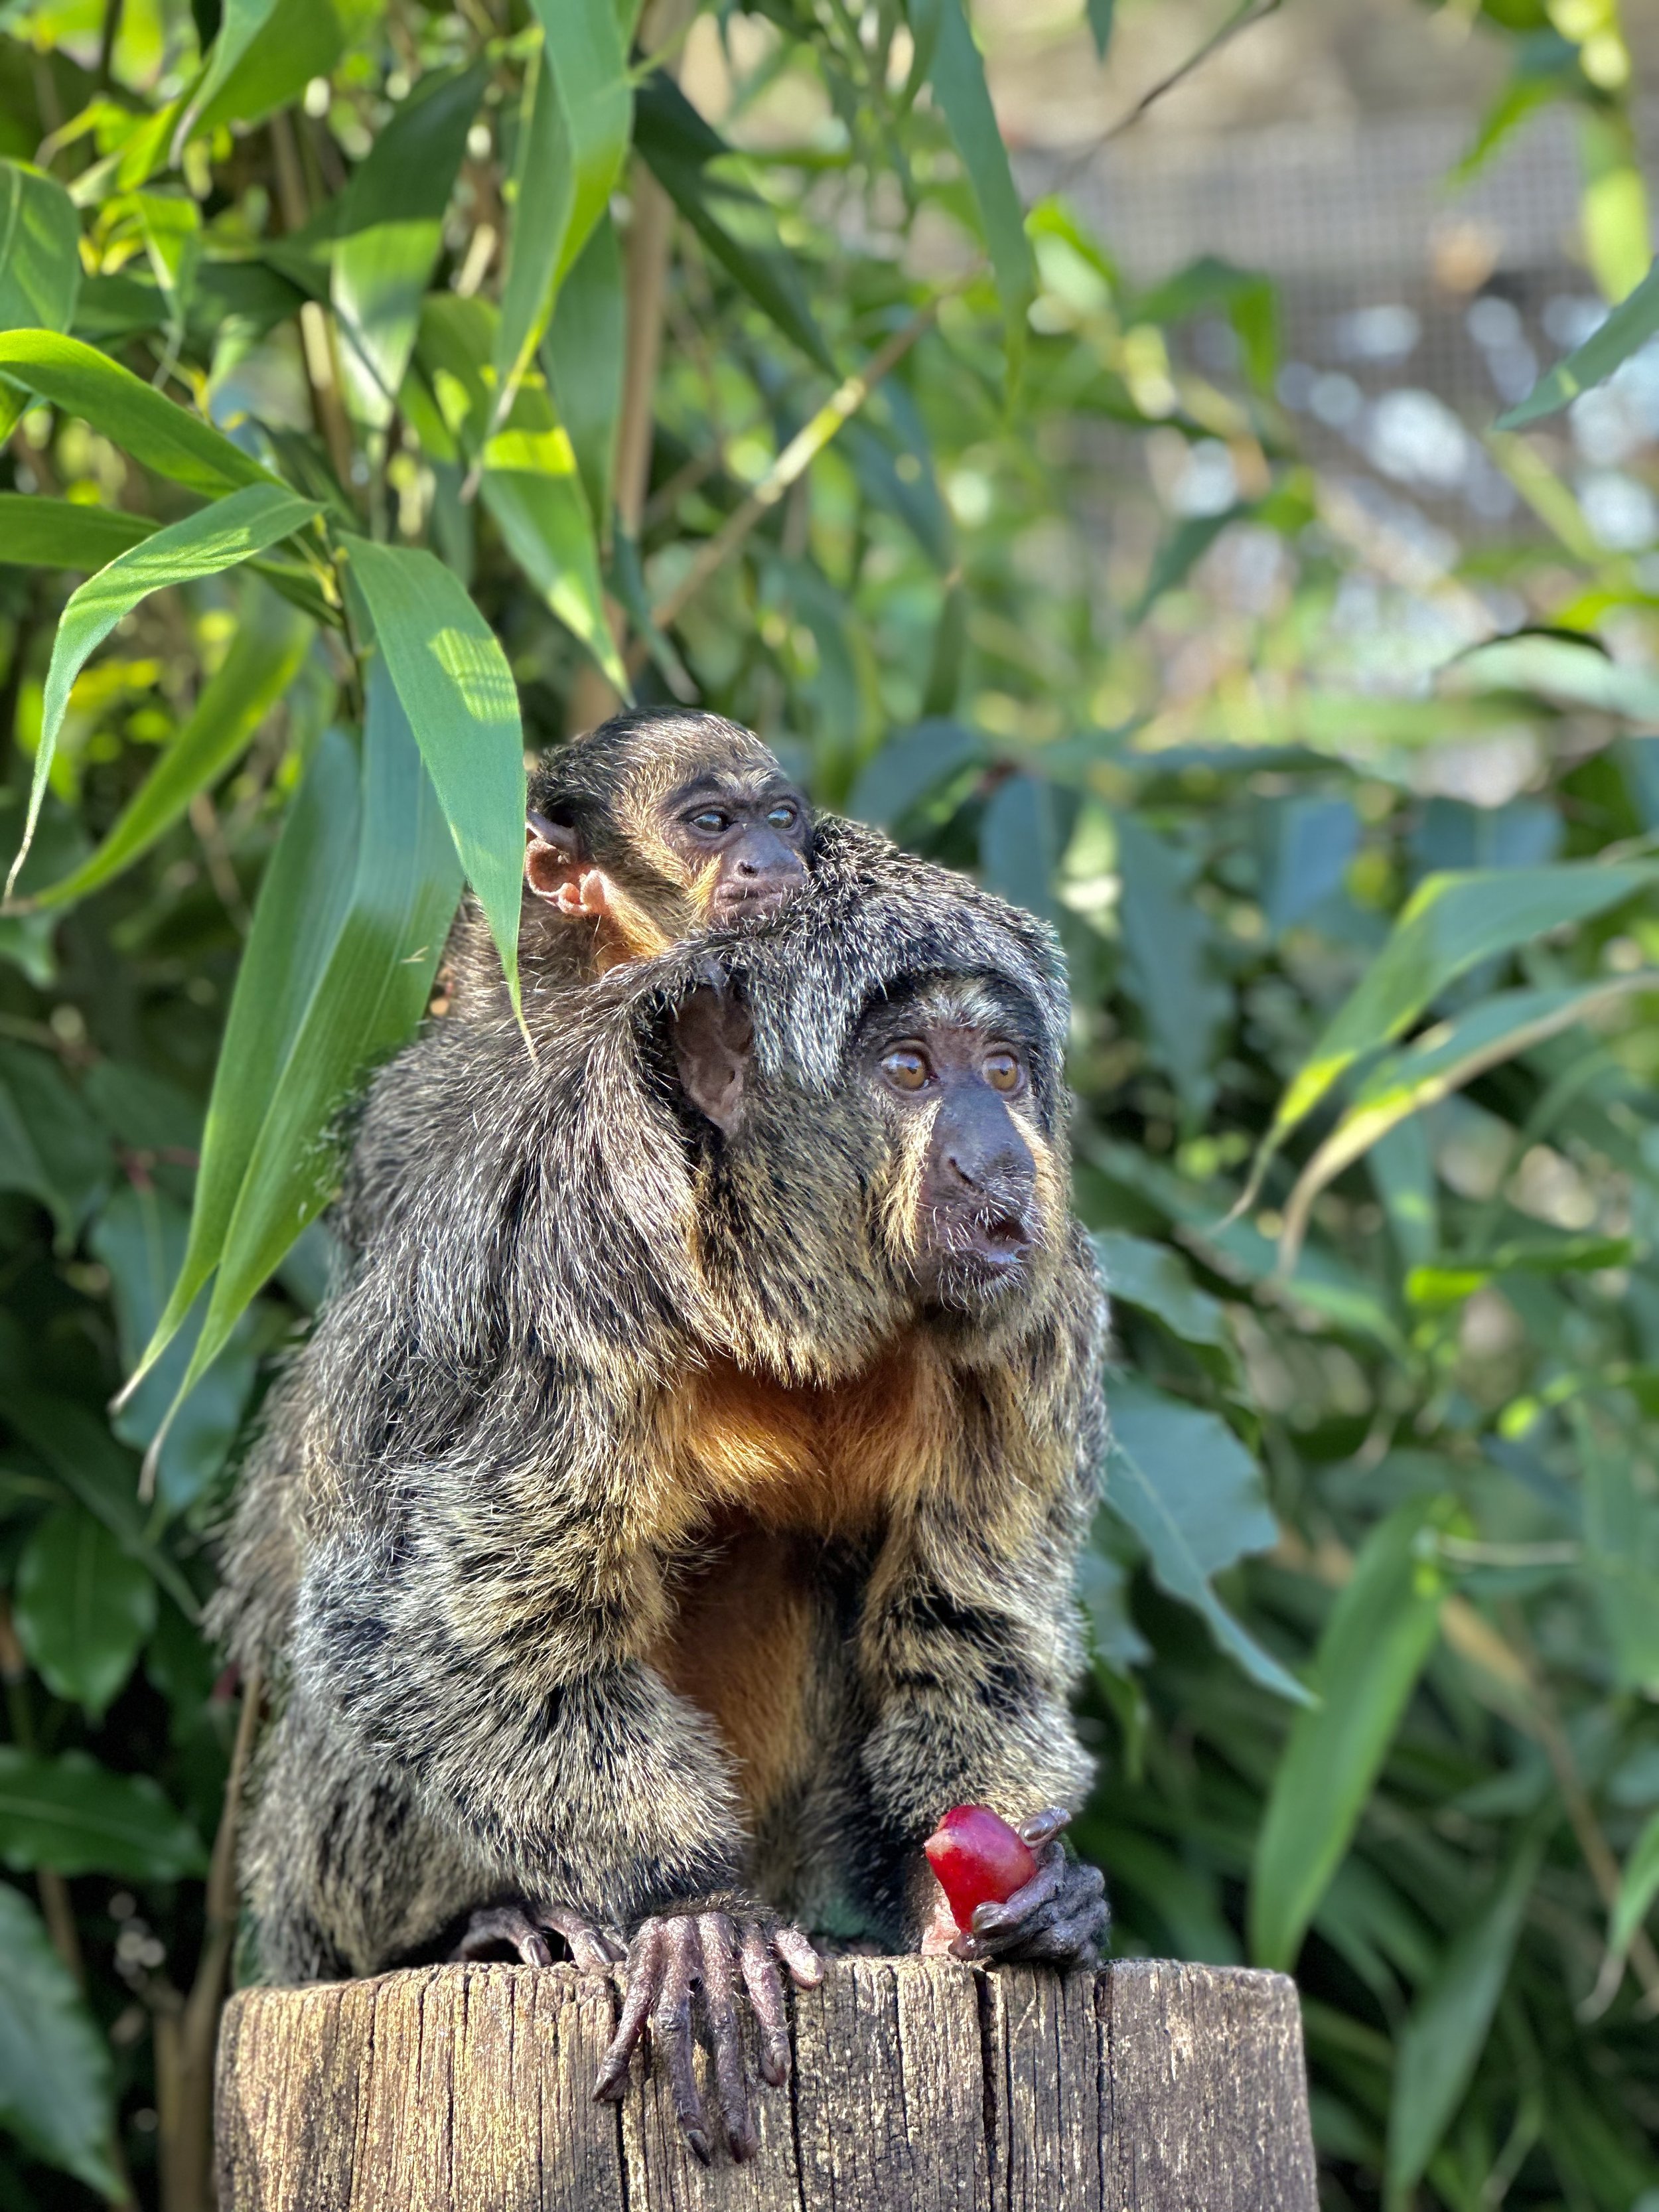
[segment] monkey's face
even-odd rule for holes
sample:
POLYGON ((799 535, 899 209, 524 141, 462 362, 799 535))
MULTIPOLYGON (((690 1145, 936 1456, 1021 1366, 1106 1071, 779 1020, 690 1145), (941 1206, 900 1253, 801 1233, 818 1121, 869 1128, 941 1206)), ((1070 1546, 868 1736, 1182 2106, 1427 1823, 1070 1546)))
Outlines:
POLYGON ((655 830, 672 866, 706 920, 719 924, 774 913, 805 885, 811 818, 804 799, 775 767, 735 763, 700 771, 663 800, 655 830))
POLYGON ((934 986, 880 1006, 867 1017, 854 1048, 852 1073, 890 1141, 890 1167, 880 1200, 882 1239, 923 1306, 985 1316, 1029 1282, 1046 1238, 1054 1197, 1053 1161, 1036 1110, 1033 1081, 1034 1042, 1016 1003, 984 985, 961 981, 934 986))

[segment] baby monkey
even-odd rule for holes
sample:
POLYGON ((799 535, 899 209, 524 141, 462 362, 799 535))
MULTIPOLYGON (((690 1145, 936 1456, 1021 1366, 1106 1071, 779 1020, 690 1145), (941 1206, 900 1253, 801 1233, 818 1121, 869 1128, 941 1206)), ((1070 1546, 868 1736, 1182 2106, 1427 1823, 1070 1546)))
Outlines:
POLYGON ((550 755, 531 780, 525 865, 526 891, 539 905, 542 925, 527 952, 568 965, 582 982, 624 962, 656 956, 703 928, 772 915, 805 885, 812 858, 813 823, 807 802, 762 741, 745 728, 708 712, 681 710, 624 712, 550 755))

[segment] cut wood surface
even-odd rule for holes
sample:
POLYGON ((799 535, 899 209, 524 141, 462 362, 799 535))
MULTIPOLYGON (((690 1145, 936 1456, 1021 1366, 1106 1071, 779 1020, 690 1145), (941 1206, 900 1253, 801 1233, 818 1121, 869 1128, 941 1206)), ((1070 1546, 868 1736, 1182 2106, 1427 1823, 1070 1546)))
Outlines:
POLYGON ((1316 2212, 1299 2015, 1292 1983, 1276 1974, 1142 1960, 1064 1978, 1024 1968, 980 1972, 949 1960, 860 1958, 831 1964, 822 1989, 794 1996, 796 2068, 790 2088, 755 2090, 761 2148, 751 2164, 702 2168, 683 2146, 668 2097, 639 2058, 621 2106, 595 2105, 591 2086, 617 2014, 611 1981, 565 1966, 451 1966, 305 1989, 244 1990, 227 2008, 220 2047, 217 2112, 219 2212, 641 2212, 720 2206, 766 2212, 1316 2212))

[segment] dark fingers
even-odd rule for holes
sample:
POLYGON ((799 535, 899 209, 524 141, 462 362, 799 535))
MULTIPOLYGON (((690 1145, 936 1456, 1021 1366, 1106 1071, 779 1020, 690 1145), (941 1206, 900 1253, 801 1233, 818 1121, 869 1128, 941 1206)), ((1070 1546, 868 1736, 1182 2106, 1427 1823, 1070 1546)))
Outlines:
POLYGON ((1052 1838, 1070 1823, 1071 1814, 1061 1807, 1049 1807, 1022 1823, 1018 1831, 1022 1839, 1030 1846, 1034 1847, 1052 1838))
POLYGON ((712 2148, 707 2130, 707 2117, 696 2081, 690 2017, 692 1988, 702 1970, 702 1956, 696 1922, 678 1920, 665 1932, 664 1971, 651 2020, 653 2050, 665 2067, 677 2119, 690 2148, 703 2166, 712 2161, 712 2148))
POLYGON ((759 2141, 750 2118, 739 2027, 734 1996, 734 1961, 738 1934, 731 1918, 721 1912, 700 1915, 697 1924, 703 1960, 703 2006, 714 2063, 717 2094, 726 2139, 733 2158, 741 2161, 755 2155, 759 2141))
POLYGON ((648 1921, 640 1931, 628 1969, 626 1992, 617 2031, 601 2063, 595 2087, 595 2099, 613 2101, 622 2095, 630 2059, 656 1996, 661 1977, 663 1930, 659 1922, 648 1921))
POLYGON ((538 1909, 541 1923, 563 1938, 577 1966, 585 1971, 605 1971, 618 1960, 618 1949, 607 1936, 574 1910, 558 1905, 548 1905, 538 1909))
POLYGON ((739 1957, 743 1980, 761 2032, 760 2066, 763 2079, 773 2087, 780 2086, 788 2078, 790 2043, 782 1984, 764 1930, 751 1922, 744 1929, 739 1957))
POLYGON ((783 1924, 776 1928, 772 1937, 773 1949, 784 1960, 799 1987, 815 1988, 822 1982, 823 1972, 823 1963, 803 1933, 793 1925, 783 1924))
POLYGON ((512 1948, 522 1963, 535 1966, 550 1965, 552 1954, 543 1935, 526 1913, 517 1905, 506 1905, 474 1912, 463 1936, 450 1956, 456 1962, 475 1961, 503 1944, 512 1948))
POLYGON ((1002 1903, 985 1903, 975 1907, 972 1917, 972 1932, 976 1936, 992 1936, 1012 1929, 1058 1894, 1066 1882, 1069 1864, 1058 1850, 1041 1865, 1036 1874, 1002 1903))

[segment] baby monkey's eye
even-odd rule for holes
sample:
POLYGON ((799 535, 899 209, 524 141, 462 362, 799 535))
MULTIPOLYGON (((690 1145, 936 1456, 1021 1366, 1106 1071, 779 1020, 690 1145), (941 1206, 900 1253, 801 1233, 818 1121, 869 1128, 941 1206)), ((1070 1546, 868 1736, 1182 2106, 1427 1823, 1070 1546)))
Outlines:
POLYGON ((785 801, 775 805, 769 811, 767 819, 769 825, 780 830, 787 830, 793 827, 798 817, 797 810, 793 803, 785 801))
POLYGON ((925 1054, 914 1047, 900 1047, 886 1054, 881 1063, 883 1071, 891 1083, 900 1091, 914 1092, 923 1087, 929 1079, 931 1069, 925 1054))
POLYGON ((691 826, 700 831, 708 835, 719 834, 731 826, 731 817, 723 811, 717 808, 706 808, 690 817, 691 826))
POLYGON ((983 1064, 983 1071, 986 1079, 995 1091, 1011 1094, 1019 1087, 1022 1073, 1021 1065, 1016 1054, 1006 1049, 994 1052, 988 1055, 983 1064))

